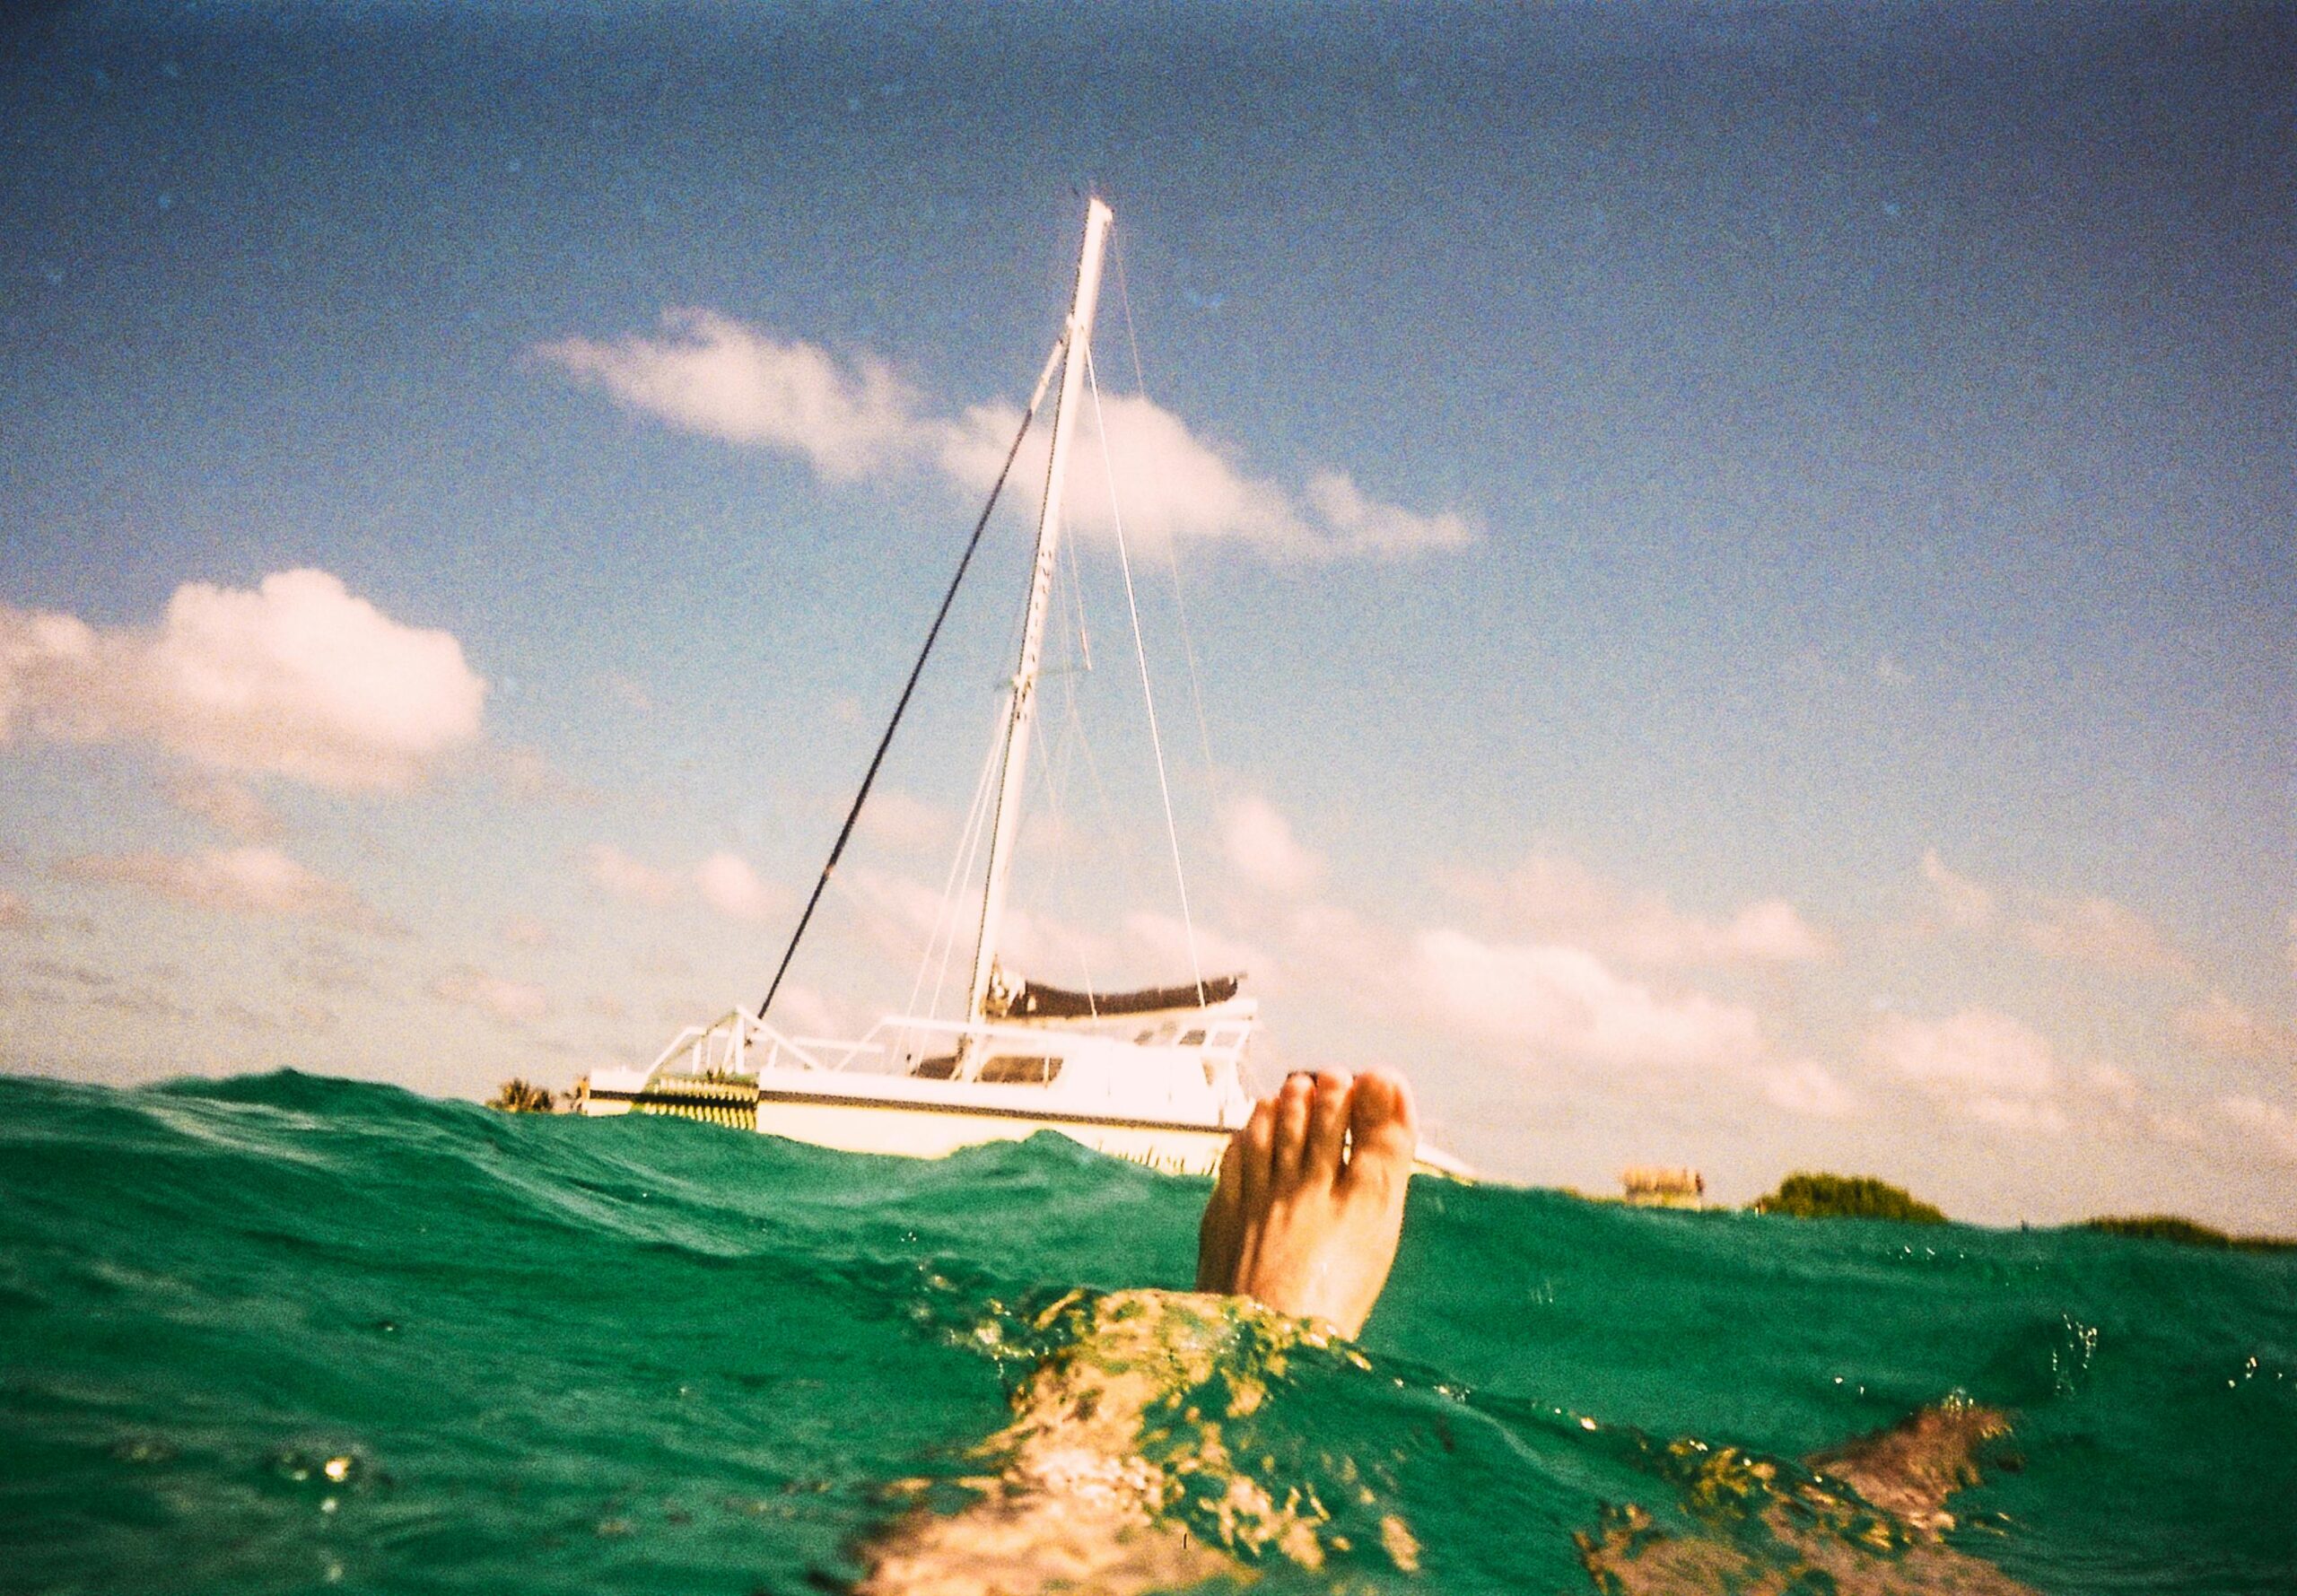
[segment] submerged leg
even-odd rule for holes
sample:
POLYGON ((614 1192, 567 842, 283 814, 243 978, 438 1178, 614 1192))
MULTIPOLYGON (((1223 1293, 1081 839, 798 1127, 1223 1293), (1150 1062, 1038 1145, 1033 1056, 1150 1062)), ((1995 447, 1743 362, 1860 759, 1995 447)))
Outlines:
POLYGON ((2031 1589, 1941 1539, 1955 1520, 1943 1506, 1949 1495, 1980 1479, 1975 1455, 1981 1443, 2008 1432, 2008 1422, 2000 1412, 1961 1400, 1921 1409, 1896 1426, 1804 1460, 1818 1478, 1784 1479, 1779 1466, 1726 1447, 1707 1452, 1684 1496, 1694 1517, 1707 1520, 1699 1534, 1660 1531, 1650 1514, 1636 1505, 1608 1511, 1603 1531, 1576 1537, 1583 1564, 1606 1596, 1704 1596, 1717 1590, 1828 1590, 1838 1596, 2035 1596, 2031 1589), (1852 1487, 1856 1499, 1835 1487, 1852 1487))
MULTIPOLYGON (((1313 1524, 1290 1501, 1279 1502, 1226 1456, 1218 1423, 1257 1407, 1276 1362, 1268 1350, 1326 1338, 1308 1319, 1356 1334, 1379 1295, 1393 1260, 1417 1138, 1409 1092, 1395 1077, 1376 1072, 1361 1077, 1293 1076, 1233 1138, 1200 1227, 1199 1295, 1123 1292, 1067 1311, 1086 1316, 1078 1337, 1034 1372, 1013 1398, 1014 1420, 986 1445, 1001 1461, 979 1499, 952 1516, 915 1513, 872 1547, 861 1596, 1014 1596, 1087 1590, 1113 1596, 1186 1587, 1238 1570, 1235 1557, 1192 1532, 1174 1513, 1190 1488, 1227 1545, 1272 1548, 1312 1566, 1324 1557, 1313 1524), (1147 1431, 1170 1432, 1183 1394, 1218 1376, 1226 1408, 1221 1414, 1181 1413, 1192 1438, 1181 1455, 1149 1457, 1147 1431), (1258 1347, 1262 1368, 1237 1352, 1246 1343, 1258 1347)), ((1381 1543, 1402 1566, 1412 1565, 1417 1549, 1400 1521, 1382 1523, 1381 1543)))

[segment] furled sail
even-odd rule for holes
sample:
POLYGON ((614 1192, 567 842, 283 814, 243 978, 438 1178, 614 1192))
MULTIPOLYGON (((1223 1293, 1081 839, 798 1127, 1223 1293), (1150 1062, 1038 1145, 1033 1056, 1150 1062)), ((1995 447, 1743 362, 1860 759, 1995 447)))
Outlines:
POLYGON ((1143 1015, 1170 1010, 1192 1010, 1220 1003, 1236 997, 1244 976, 1236 974, 1173 986, 1119 992, 1085 992, 1055 988, 1025 981, 1016 989, 1000 981, 991 983, 985 1012, 988 1018, 1001 1020, 1070 1019, 1143 1015))

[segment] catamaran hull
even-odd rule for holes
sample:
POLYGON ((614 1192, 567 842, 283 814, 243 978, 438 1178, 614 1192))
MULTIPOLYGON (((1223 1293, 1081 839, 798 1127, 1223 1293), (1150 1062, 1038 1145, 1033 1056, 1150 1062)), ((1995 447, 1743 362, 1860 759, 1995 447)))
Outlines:
POLYGON ((929 1158, 940 1158, 965 1147, 999 1140, 1021 1140, 1045 1129, 1060 1133, 1099 1152, 1173 1174, 1212 1174, 1229 1139, 1229 1130, 1165 1124, 1111 1122, 1030 1116, 1018 1112, 988 1114, 956 1108, 865 1107, 825 1102, 762 1098, 757 1112, 758 1130, 840 1150, 929 1158))
MULTIPOLYGON (((1055 1131, 1105 1155, 1122 1158, 1169 1174, 1207 1176, 1214 1173, 1233 1134, 1231 1129, 947 1105, 860 1102, 823 1095, 768 1090, 755 1103, 670 1094, 592 1092, 582 1105, 594 1117, 634 1112, 693 1118, 843 1151, 923 1158, 942 1158, 965 1147, 1055 1131)), ((1465 1164, 1423 1142, 1414 1173, 1468 1182, 1475 1177, 1465 1164)))
POLYGON ((939 1158, 968 1147, 1000 1140, 1021 1140, 1046 1129, 1063 1135, 1097 1151, 1172 1174, 1206 1175, 1214 1173, 1232 1132, 1225 1128, 1030 1112, 1025 1110, 854 1101, 798 1092, 761 1092, 755 1104, 679 1094, 592 1092, 584 1106, 590 1115, 610 1115, 633 1112, 699 1119, 843 1151, 926 1158, 939 1158))

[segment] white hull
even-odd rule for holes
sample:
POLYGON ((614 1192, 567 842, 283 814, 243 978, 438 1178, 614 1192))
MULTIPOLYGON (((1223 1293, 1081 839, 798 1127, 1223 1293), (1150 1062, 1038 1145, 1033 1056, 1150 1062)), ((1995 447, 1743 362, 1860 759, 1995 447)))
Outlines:
POLYGON ((895 1157, 942 1157, 986 1141, 1024 1141, 1045 1129, 1095 1149, 1175 1176, 1210 1176, 1232 1133, 1221 1126, 1101 1119, 1089 1113, 1033 1113, 1019 1104, 960 1104, 821 1091, 822 1082, 808 1082, 802 1092, 761 1087, 755 1105, 721 1098, 699 1098, 677 1090, 590 1094, 582 1111, 590 1113, 669 1113, 851 1153, 880 1153, 895 1157))
POLYGON ((846 1151, 929 1158, 943 1157, 962 1148, 999 1140, 1021 1140, 1046 1129, 1060 1133, 1097 1151, 1172 1174, 1209 1175, 1216 1170, 1230 1132, 1175 1126, 1133 1126, 1009 1115, 987 1116, 957 1110, 906 1109, 890 1106, 761 1102, 756 1128, 762 1132, 846 1151))
MULTIPOLYGON (((983 1106, 922 1100, 905 1102, 807 1091, 762 1090, 755 1107, 745 1102, 689 1097, 671 1092, 590 1095, 582 1110, 594 1116, 638 1112, 697 1119, 842 1151, 921 1158, 940 1158, 966 1147, 1002 1140, 1021 1140, 1043 1131, 1058 1132, 1096 1151, 1174 1175, 1209 1176, 1214 1173, 1234 1132, 1227 1127, 1120 1121, 1086 1114, 1032 1113, 1018 1106, 983 1106)), ((1468 1167, 1432 1146, 1422 1145, 1414 1173, 1472 1181, 1468 1167)))

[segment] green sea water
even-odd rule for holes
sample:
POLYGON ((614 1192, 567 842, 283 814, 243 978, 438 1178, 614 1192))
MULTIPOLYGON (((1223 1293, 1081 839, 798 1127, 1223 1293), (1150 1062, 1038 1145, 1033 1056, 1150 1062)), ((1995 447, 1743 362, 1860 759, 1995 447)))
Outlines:
MULTIPOLYGON (((851 1156, 677 1120, 511 1117, 378 1086, 287 1074, 127 1091, 0 1079, 0 1588, 34 1592, 792 1592, 842 1588, 863 1572, 869 1542, 919 1504, 954 1508, 1044 1343, 1043 1310, 1068 1290, 1186 1286, 1205 1183, 1162 1177, 1048 1137, 929 1163, 851 1156)), ((1980 1484, 1954 1499, 1953 1546, 2041 1592, 2297 1592, 2297 1255, 2202 1252, 2102 1235, 1633 1211, 1535 1190, 1419 1183, 1393 1283, 1353 1358, 1336 1351, 1292 1356, 1232 1441, 1264 1478, 1331 1503, 1373 1499, 1418 1541, 1416 1574, 1382 1552, 1369 1525, 1315 1569, 1268 1552, 1240 1565, 1262 1591, 1577 1592, 1594 1588, 1573 1542, 1629 1502, 1690 1533, 1699 1524, 1684 1461, 1728 1446, 1786 1463, 1957 1394, 2011 1414, 1980 1484)))

